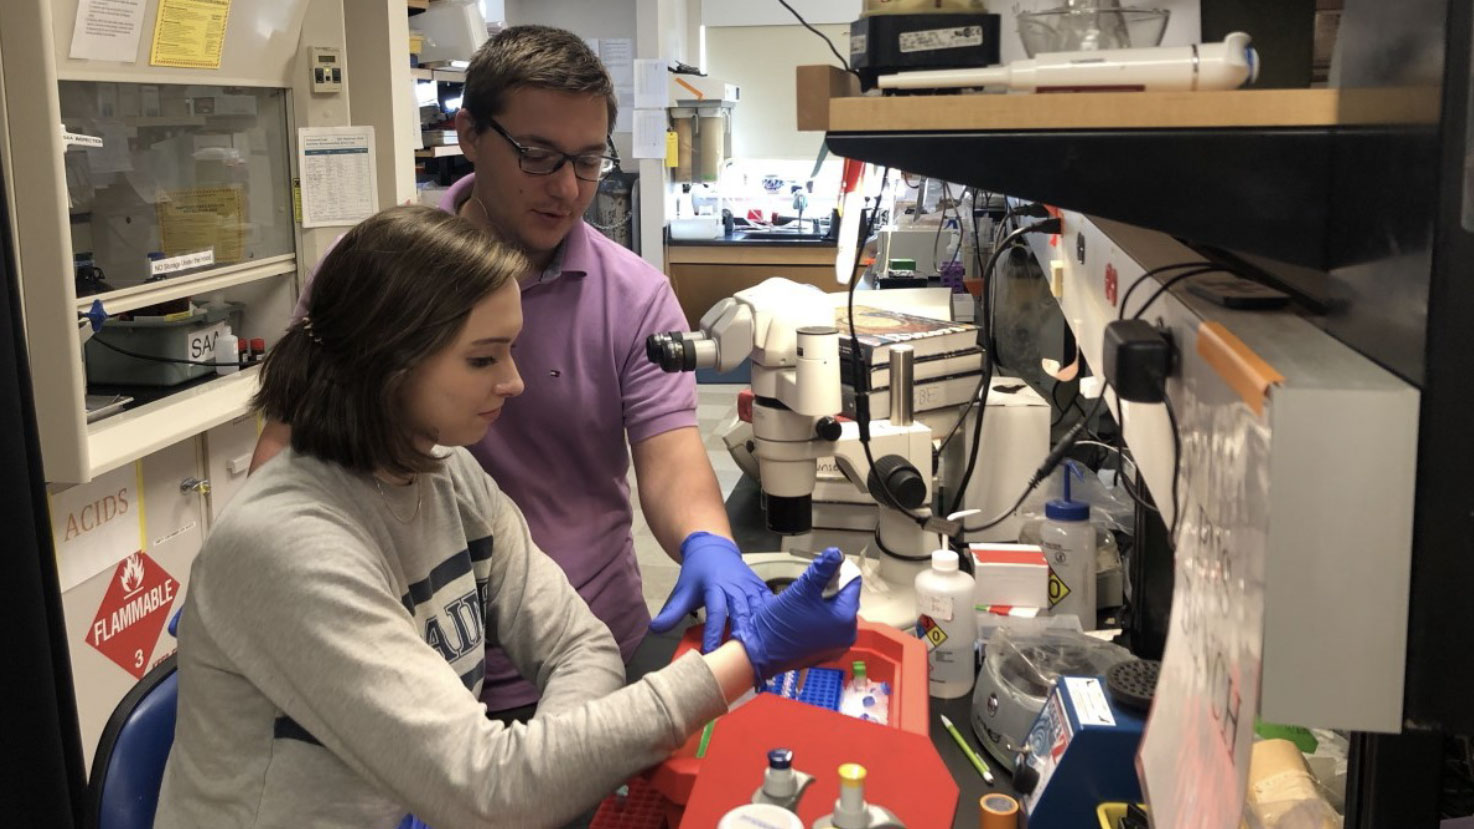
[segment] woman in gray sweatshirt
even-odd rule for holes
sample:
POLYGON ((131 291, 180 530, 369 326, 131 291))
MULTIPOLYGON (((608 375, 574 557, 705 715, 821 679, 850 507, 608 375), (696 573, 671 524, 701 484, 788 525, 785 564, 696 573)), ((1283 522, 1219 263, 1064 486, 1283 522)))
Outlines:
MULTIPOLYGON (((193 566, 180 625, 178 721, 155 820, 158 827, 394 827, 410 812, 434 827, 550 826, 577 815, 634 773, 656 763, 758 680, 841 651, 854 641, 859 581, 827 600, 821 594, 841 559, 830 550, 788 591, 750 607, 728 641, 706 654, 690 653, 627 687, 616 641, 576 594, 559 567, 536 548, 520 512, 462 446, 478 441, 522 386, 511 352, 522 323, 517 278, 526 269, 523 258, 458 218, 426 207, 386 209, 348 232, 321 264, 307 315, 284 334, 264 363, 256 405, 265 415, 292 426, 292 446, 253 475, 217 523, 193 566), (499 644, 542 695, 533 720, 508 726, 487 718, 479 695, 486 642, 499 644)), ((619 416, 618 412, 568 412, 574 418, 619 416)))

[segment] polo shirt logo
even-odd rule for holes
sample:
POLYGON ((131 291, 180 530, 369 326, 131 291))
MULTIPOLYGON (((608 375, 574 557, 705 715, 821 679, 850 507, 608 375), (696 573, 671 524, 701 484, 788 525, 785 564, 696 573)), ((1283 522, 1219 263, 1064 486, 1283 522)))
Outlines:
POLYGON ((561 371, 557 369, 551 369, 549 372, 549 376, 555 378, 561 377, 561 371))

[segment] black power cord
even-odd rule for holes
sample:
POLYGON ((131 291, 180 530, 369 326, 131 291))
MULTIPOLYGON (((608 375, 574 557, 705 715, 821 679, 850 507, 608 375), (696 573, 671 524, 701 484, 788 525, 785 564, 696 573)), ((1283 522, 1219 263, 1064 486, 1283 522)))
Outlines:
POLYGON ((789 11, 802 26, 825 41, 831 51, 839 62, 842 69, 851 74, 860 77, 858 72, 850 67, 849 61, 843 57, 829 37, 810 24, 785 0, 778 0, 779 4, 789 11))
MULTIPOLYGON (((981 380, 959 416, 957 421, 939 447, 937 455, 944 453, 952 440, 959 432, 968 415, 978 403, 979 397, 984 391, 984 383, 989 383, 989 379, 985 377, 981 380)), ((971 221, 974 241, 973 252, 975 266, 979 269, 981 275, 982 262, 979 244, 981 240, 980 235, 979 219, 976 207, 976 190, 974 190, 974 203, 971 221)), ((980 328, 985 322, 980 319, 976 319, 976 323, 980 328)), ((986 353, 984 356, 986 364, 986 353)))
POLYGON ((1171 497, 1173 510, 1171 523, 1168 536, 1175 550, 1177 543, 1177 532, 1180 522, 1179 484, 1181 461, 1181 441, 1178 421, 1169 397, 1164 397, 1164 404, 1169 421, 1173 442, 1173 457, 1171 491, 1171 497))
MULTIPOLYGON (((864 381, 868 368, 861 357, 861 347, 856 331, 854 315, 854 294, 860 278, 856 273, 862 260, 864 247, 874 229, 878 208, 869 213, 860 239, 856 245, 856 254, 850 270, 850 279, 847 291, 846 305, 851 344, 849 364, 851 384, 855 391, 855 417, 861 445, 868 467, 879 485, 888 505, 900 511, 924 527, 928 520, 900 507, 901 501, 891 489, 886 477, 876 473, 876 464, 870 444, 870 434, 869 383, 864 381)), ((879 193, 883 195, 890 169, 888 166, 883 169, 879 193)), ((906 560, 923 560, 915 557, 898 555, 878 544, 883 553, 906 560)), ((923 474, 929 474, 931 470, 918 470, 923 474)))
POLYGON ((1215 269, 1220 267, 1212 262, 1204 260, 1191 262, 1177 263, 1156 267, 1146 271, 1134 280, 1120 300, 1117 319, 1124 319, 1125 310, 1131 297, 1139 286, 1149 279, 1159 274, 1174 270, 1190 268, 1208 268, 1215 269))
POLYGON ((955 537, 959 545, 963 543, 966 534, 987 530, 1009 519, 1037 487, 1048 477, 1074 446, 1084 432, 1089 419, 1095 414, 1104 401, 1104 393, 1101 394, 1085 418, 1070 429, 1053 448, 1036 470, 1025 488, 1010 507, 994 518, 978 526, 961 526, 955 537))
POLYGON ((1030 232, 1058 233, 1062 224, 1058 219, 1047 219, 1018 228, 1007 235, 992 251, 986 264, 978 271, 984 282, 979 293, 977 319, 981 322, 980 343, 985 349, 983 375, 970 406, 978 406, 978 411, 974 423, 971 449, 968 463, 957 487, 951 506, 946 512, 950 514, 956 512, 961 503, 977 463, 986 409, 986 400, 979 407, 977 398, 986 395, 990 389, 996 362, 996 345, 993 338, 992 299, 992 290, 996 281, 993 277, 993 271, 1001 254, 1018 238, 1030 232))

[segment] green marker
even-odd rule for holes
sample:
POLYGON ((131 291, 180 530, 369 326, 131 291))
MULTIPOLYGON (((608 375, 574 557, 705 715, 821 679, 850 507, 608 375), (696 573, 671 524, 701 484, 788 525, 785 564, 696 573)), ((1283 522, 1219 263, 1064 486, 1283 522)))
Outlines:
POLYGON ((695 754, 698 759, 703 758, 707 751, 716 720, 712 720, 707 723, 702 732, 698 747, 695 754))
POLYGON ((947 716, 939 715, 944 727, 952 737, 962 751, 989 786, 995 783, 994 777, 985 761, 972 749, 947 716))

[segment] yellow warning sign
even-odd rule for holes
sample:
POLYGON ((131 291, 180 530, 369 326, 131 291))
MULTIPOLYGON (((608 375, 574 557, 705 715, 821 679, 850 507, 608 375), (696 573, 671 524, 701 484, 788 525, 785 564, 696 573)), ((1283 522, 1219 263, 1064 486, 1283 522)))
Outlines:
POLYGON ((925 639, 932 648, 938 647, 949 638, 944 630, 932 619, 924 614, 918 617, 917 626, 918 635, 925 639))
POLYGON ((1071 592, 1068 586, 1055 573, 1051 568, 1049 579, 1049 598, 1051 609, 1065 599, 1071 592))
POLYGON ((150 65, 157 66, 219 70, 231 0, 159 0, 153 43, 150 53, 150 65))

